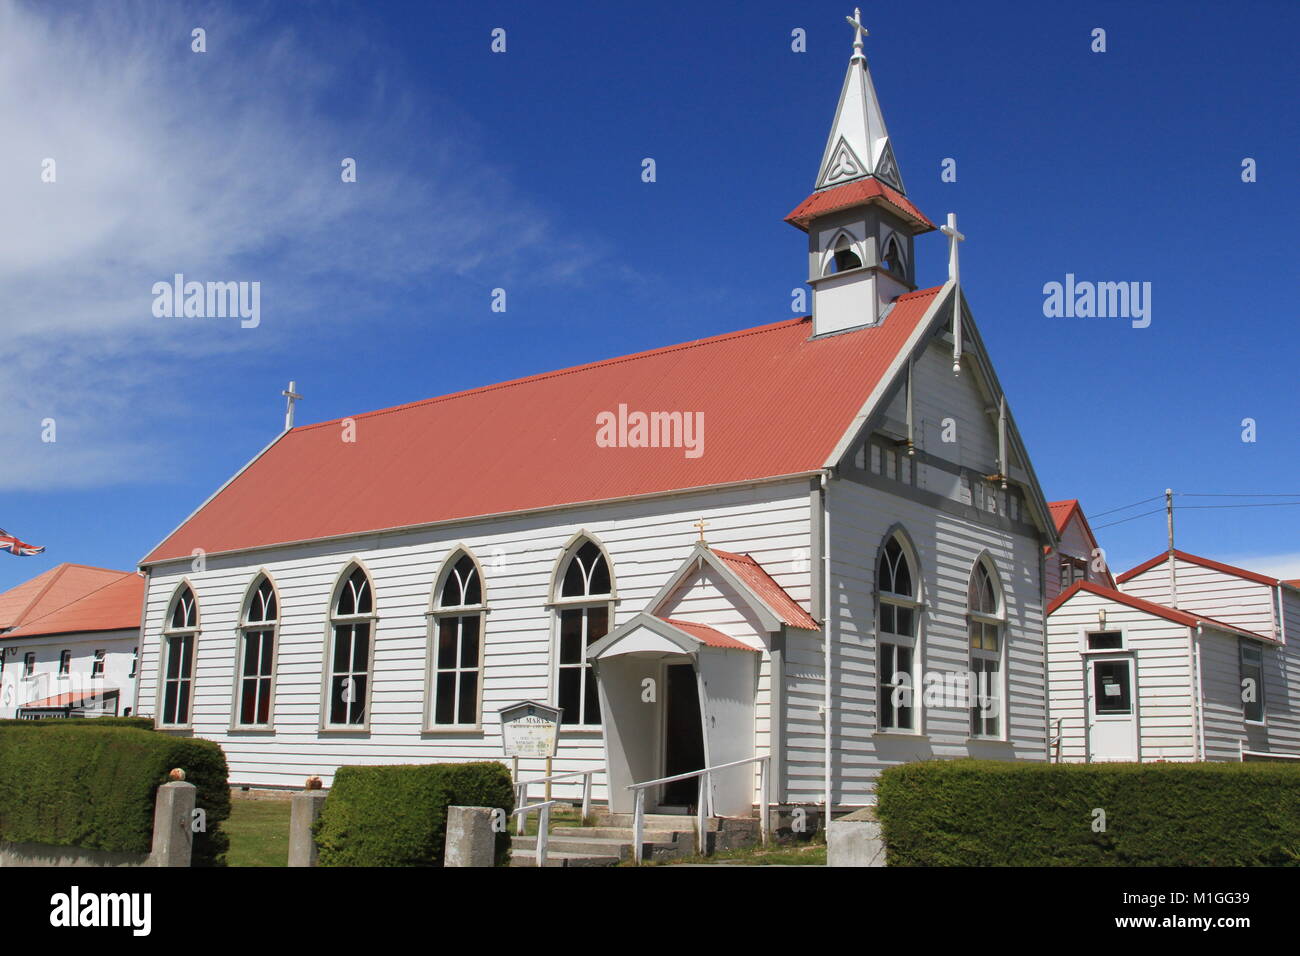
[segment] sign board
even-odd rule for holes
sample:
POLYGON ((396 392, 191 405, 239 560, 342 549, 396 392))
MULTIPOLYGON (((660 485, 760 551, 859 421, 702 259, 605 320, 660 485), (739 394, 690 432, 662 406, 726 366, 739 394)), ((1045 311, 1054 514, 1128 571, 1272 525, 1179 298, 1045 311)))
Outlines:
POLYGON ((500 711, 504 752, 507 757, 552 757, 556 754, 559 726, 563 710, 533 701, 523 701, 504 708, 500 711))

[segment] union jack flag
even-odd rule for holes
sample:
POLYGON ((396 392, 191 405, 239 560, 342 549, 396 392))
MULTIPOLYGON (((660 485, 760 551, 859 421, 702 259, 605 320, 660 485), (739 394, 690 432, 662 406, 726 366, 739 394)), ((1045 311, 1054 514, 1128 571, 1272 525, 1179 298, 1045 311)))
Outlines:
POLYGON ((0 551, 7 551, 16 556, 30 556, 39 554, 45 551, 45 546, 36 546, 28 544, 11 535, 3 529, 0 529, 0 551))

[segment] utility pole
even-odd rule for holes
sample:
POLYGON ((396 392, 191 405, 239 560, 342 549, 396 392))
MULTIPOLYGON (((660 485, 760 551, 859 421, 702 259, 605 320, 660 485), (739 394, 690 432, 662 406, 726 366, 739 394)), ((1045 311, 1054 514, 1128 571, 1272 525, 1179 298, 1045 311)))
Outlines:
POLYGON ((1171 608, 1178 609, 1178 602, 1176 575, 1176 566, 1174 528, 1173 493, 1171 489, 1166 489, 1165 494, 1167 518, 1168 542, 1168 558, 1171 608))

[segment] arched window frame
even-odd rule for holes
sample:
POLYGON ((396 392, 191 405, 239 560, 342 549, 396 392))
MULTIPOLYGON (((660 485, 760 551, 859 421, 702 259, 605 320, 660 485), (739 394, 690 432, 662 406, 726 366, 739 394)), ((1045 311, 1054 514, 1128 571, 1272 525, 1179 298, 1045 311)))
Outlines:
POLYGON ((476 731, 481 729, 486 619, 488 610, 486 582, 481 564, 470 549, 462 545, 452 551, 434 582, 428 614, 428 629, 424 729, 425 733, 476 731), (473 603, 447 604, 444 593, 449 583, 455 582, 463 600, 469 579, 461 580, 456 571, 466 560, 472 574, 477 577, 480 601, 473 603), (451 675, 452 705, 452 721, 438 721, 439 711, 446 703, 446 675, 451 675), (473 700, 470 714, 464 710, 465 690, 472 688, 473 700), (476 652, 471 661, 465 655, 471 635, 475 637, 476 652), (444 656, 444 635, 451 639, 451 657, 444 656), (466 675, 472 675, 472 683, 465 680, 466 675))
POLYGON ((200 606, 193 585, 186 579, 179 582, 168 603, 163 625, 160 646, 160 665, 157 704, 157 723, 158 727, 186 729, 192 726, 198 641, 201 630, 200 606), (186 607, 178 622, 177 613, 182 606, 186 607))
POLYGON ((822 257, 820 275, 824 278, 839 274, 852 269, 861 268, 864 260, 860 241, 847 230, 842 228, 828 245, 822 257), (837 257, 841 251, 851 253, 857 260, 857 266, 848 266, 844 269, 838 268, 837 257))
POLYGON ((552 649, 552 698, 556 706, 563 707, 573 690, 568 686, 574 679, 568 673, 577 672, 579 715, 574 719, 572 706, 567 707, 561 719, 563 729, 571 730, 598 730, 601 725, 599 700, 594 670, 585 655, 586 648, 612 630, 617 593, 615 570, 607 549, 597 537, 581 531, 573 537, 563 550, 553 572, 551 587, 551 605, 554 611, 554 631, 552 649), (588 542, 594 546, 604 563, 609 577, 608 592, 594 592, 589 590, 595 561, 586 575, 588 590, 583 595, 563 596, 563 584, 571 563, 588 542), (577 636, 577 647, 572 646, 575 629, 577 636), (579 660, 572 660, 576 648, 579 660))
POLYGON ((331 591, 327 620, 322 673, 322 698, 319 727, 322 731, 367 733, 369 729, 373 704, 374 658, 378 617, 378 605, 373 576, 363 562, 354 558, 344 567, 331 591), (346 614, 339 612, 339 602, 357 570, 364 576, 369 595, 370 608, 367 612, 346 614), (339 712, 345 720, 336 720, 335 695, 343 686, 339 681, 350 678, 355 682, 357 676, 365 677, 359 698, 349 702, 340 700, 339 712), (336 666, 336 651, 341 640, 349 641, 348 659, 342 668, 336 666), (359 634, 366 643, 360 656, 364 669, 356 669, 357 658, 355 640, 359 634), (351 719, 359 713, 360 720, 351 719))
POLYGON ((1006 686, 1005 593, 996 565, 985 551, 973 563, 968 583, 967 602, 968 639, 971 678, 970 725, 972 738, 1005 739, 1006 686), (984 602, 981 585, 985 579, 990 586, 992 602, 984 602))
POLYGON ((922 666, 922 623, 921 568, 918 553, 902 526, 894 526, 882 539, 876 562, 877 686, 877 733, 921 734, 923 726, 922 701, 918 680, 922 666), (885 587, 886 571, 893 585, 897 583, 897 562, 891 555, 891 543, 898 545, 897 553, 906 564, 911 587, 905 592, 885 587), (901 687, 901 707, 894 707, 895 691, 901 687))
POLYGON ((903 244, 899 240, 897 232, 890 232, 885 238, 882 244, 881 264, 886 267, 886 271, 901 278, 905 278, 907 274, 907 267, 903 244), (892 260, 897 266, 892 268, 885 265, 892 260))
POLYGON ((243 598, 239 619, 230 727, 232 731, 270 731, 274 723, 274 707, 279 647, 279 627, 282 610, 278 589, 269 573, 264 569, 255 574, 243 598), (268 617, 263 595, 267 594, 274 603, 273 616, 268 617), (250 699, 253 720, 247 719, 250 699))

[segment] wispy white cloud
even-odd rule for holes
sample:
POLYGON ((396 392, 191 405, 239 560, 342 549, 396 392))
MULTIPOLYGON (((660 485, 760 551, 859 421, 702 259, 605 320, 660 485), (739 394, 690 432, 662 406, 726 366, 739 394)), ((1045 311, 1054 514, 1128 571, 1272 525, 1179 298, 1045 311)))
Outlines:
POLYGON ((346 319, 340 290, 380 289, 442 274, 472 275, 490 260, 495 279, 512 263, 527 262, 533 280, 568 282, 600 257, 600 251, 561 233, 512 183, 509 172, 488 160, 474 124, 430 90, 414 97, 394 76, 351 68, 366 51, 361 36, 327 47, 218 7, 181 7, 168 3, 120 3, 68 8, 0 0, 0 195, 5 213, 0 238, 0 447, 5 452, 0 488, 42 488, 109 483, 133 474, 131 463, 160 450, 160 421, 185 413, 183 371, 197 357, 257 348, 305 323, 346 319), (261 281, 264 321, 256 336, 230 325, 187 325, 152 316, 152 284, 180 272, 193 279, 261 281), (188 34, 194 25, 206 26, 209 53, 191 53, 188 34), (58 420, 57 447, 40 443, 40 419, 58 420), (357 158, 358 183, 340 183, 340 160, 357 158), (40 181, 45 159, 54 159, 57 182, 40 181), (362 93, 340 108, 337 91, 344 85, 362 93), (158 402, 165 389, 179 401, 158 402))
POLYGON ((1300 579, 1300 552, 1282 552, 1269 554, 1255 554, 1240 556, 1232 556, 1222 559, 1227 564, 1285 580, 1300 579))

